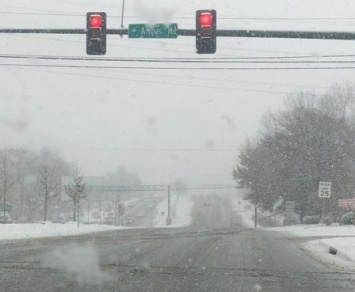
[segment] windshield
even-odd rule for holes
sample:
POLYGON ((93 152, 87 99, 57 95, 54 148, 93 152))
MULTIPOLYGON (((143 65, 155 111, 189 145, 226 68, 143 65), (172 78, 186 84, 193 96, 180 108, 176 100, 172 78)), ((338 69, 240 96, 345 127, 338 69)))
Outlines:
POLYGON ((355 41, 354 2, 349 0, 279 1, 220 1, 114 0, 96 1, 70 0, 25 0, 0 3, 0 66, 1 94, 0 119, 0 291, 328 291, 354 291, 355 231, 355 110, 354 59, 355 41))

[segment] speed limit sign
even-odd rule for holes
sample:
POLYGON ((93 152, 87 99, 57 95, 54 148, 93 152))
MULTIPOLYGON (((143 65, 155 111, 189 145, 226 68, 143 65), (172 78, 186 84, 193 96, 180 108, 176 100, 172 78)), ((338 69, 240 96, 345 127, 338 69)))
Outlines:
POLYGON ((330 198, 331 194, 331 182, 319 182, 318 196, 321 198, 330 198))

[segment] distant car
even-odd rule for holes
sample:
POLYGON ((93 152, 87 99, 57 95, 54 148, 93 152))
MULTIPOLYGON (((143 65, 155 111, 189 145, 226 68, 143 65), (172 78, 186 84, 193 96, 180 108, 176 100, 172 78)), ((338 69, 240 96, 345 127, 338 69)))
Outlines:
POLYGON ((320 222, 320 216, 318 215, 312 215, 310 216, 304 216, 304 217, 302 221, 303 224, 319 224, 320 222))
POLYGON ((112 225, 115 221, 115 217, 113 216, 108 216, 104 218, 104 224, 112 225))
POLYGON ((134 207, 134 203, 133 202, 129 202, 128 205, 128 207, 134 207))
POLYGON ((143 212, 138 212, 137 215, 137 217, 144 217, 144 216, 143 212))
POLYGON ((147 207, 148 208, 150 209, 154 207, 153 206, 152 204, 148 204, 147 207))
POLYGON ((65 224, 66 222, 67 221, 63 218, 60 218, 52 220, 52 223, 59 224, 65 224))
POLYGON ((133 224, 133 220, 130 218, 128 218, 124 220, 123 224, 125 225, 129 225, 133 224))

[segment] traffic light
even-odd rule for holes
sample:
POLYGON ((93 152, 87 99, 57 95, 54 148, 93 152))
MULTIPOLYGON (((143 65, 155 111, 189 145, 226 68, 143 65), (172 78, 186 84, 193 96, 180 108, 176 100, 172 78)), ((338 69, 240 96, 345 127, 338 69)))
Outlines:
POLYGON ((86 45, 86 51, 88 55, 102 55, 106 54, 106 35, 107 31, 106 24, 106 13, 102 12, 87 12, 87 22, 86 45))
POLYGON ((216 51, 216 10, 196 10, 196 48, 198 54, 214 54, 216 51))

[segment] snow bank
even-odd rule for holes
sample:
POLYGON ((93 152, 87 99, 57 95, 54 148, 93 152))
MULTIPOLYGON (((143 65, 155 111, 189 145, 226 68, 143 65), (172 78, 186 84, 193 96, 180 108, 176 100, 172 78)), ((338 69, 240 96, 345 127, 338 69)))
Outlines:
POLYGON ((349 263, 355 262, 355 226, 351 225, 347 226, 335 226, 313 225, 299 225, 295 226, 290 226, 270 228, 266 228, 263 230, 277 231, 285 233, 291 236, 308 238, 310 239, 316 237, 332 237, 330 238, 324 238, 315 240, 311 240, 305 243, 304 246, 313 253, 318 256, 342 266, 347 266, 346 260, 349 263), (336 251, 335 255, 329 254, 330 248, 336 251))
POLYGON ((338 256, 346 260, 355 261, 355 237, 350 237, 348 238, 337 238, 325 239, 319 240, 319 244, 320 244, 326 247, 326 248, 329 253, 329 249, 332 248, 336 250, 336 256, 338 256))
POLYGON ((335 226, 313 225, 298 225, 294 226, 290 226, 278 227, 266 228, 266 230, 283 232, 293 236, 302 237, 319 237, 317 236, 324 237, 329 236, 333 237, 346 236, 355 236, 355 226, 335 226))
POLYGON ((39 238, 46 237, 52 237, 63 236, 76 235, 95 232, 109 231, 112 230, 123 229, 126 227, 122 227, 103 225, 87 225, 81 224, 78 228, 77 223, 71 222, 64 224, 56 224, 48 222, 44 224, 37 223, 35 224, 0 224, 0 240, 19 239, 39 238))

